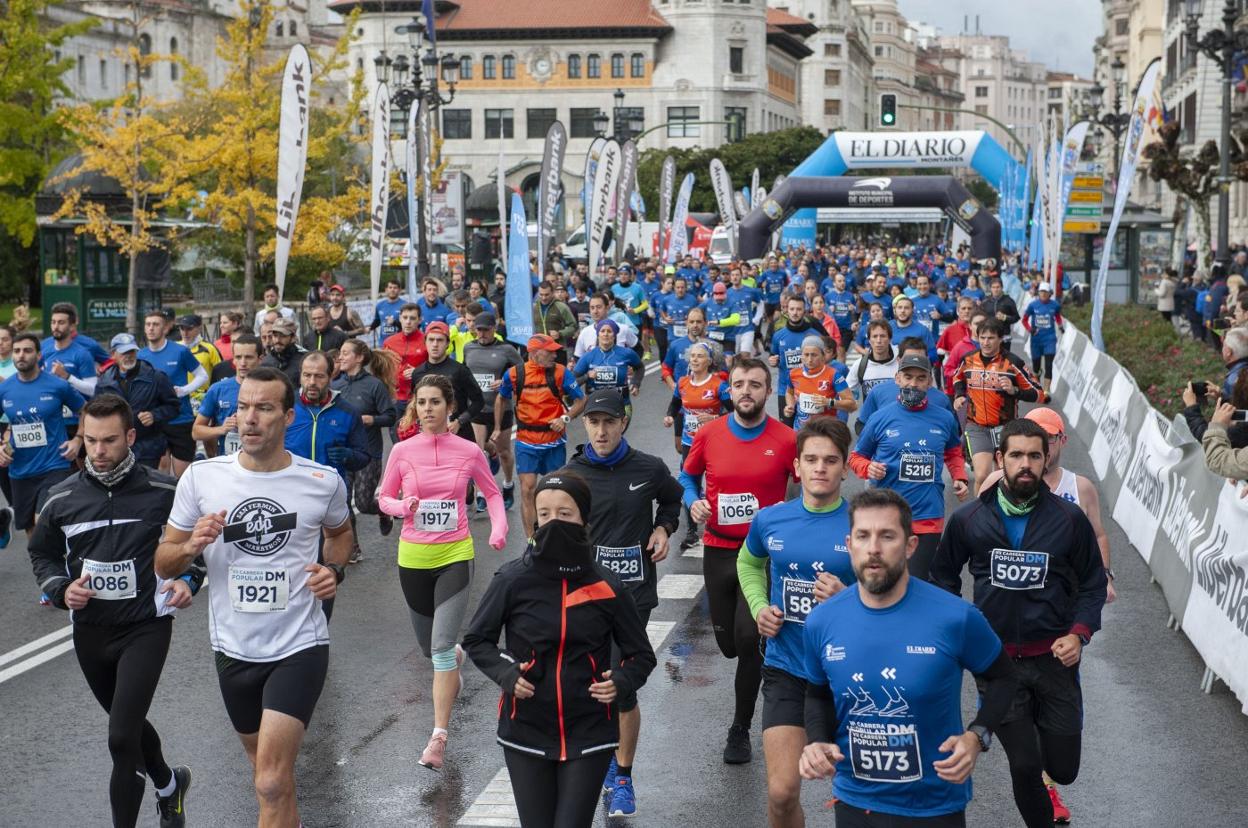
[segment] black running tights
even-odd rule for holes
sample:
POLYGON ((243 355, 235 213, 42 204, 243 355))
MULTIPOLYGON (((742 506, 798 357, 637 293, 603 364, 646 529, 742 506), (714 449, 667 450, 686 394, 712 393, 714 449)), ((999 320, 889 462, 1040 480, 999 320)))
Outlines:
POLYGON ((734 687, 735 697, 733 724, 749 729, 752 720, 761 681, 762 656, 757 624, 750 615, 747 603, 739 587, 736 564, 738 549, 704 546, 703 569, 713 628, 717 644, 725 657, 737 659, 734 687))
POLYGON ((171 778, 171 771, 162 754, 159 735, 146 718, 169 648, 172 630, 172 617, 166 616, 121 627, 74 624, 73 637, 77 659, 91 691, 109 715, 108 746, 113 763, 109 788, 113 822, 115 828, 132 828, 136 825, 145 788, 144 773, 158 789, 167 785, 171 778))
POLYGON ((1052 780, 1061 785, 1068 785, 1074 782, 1078 774, 1081 756, 1081 734, 1061 735, 1049 733, 1037 728, 1033 721, 1023 718, 998 726, 996 736, 1007 756, 1016 804, 1027 828, 1051 828, 1053 821, 1052 804, 1044 783, 1042 773, 1047 772, 1052 780))
POLYGON ((600 801, 603 779, 614 753, 607 750, 569 761, 559 762, 504 747, 504 753, 518 814, 523 828, 585 828, 592 825, 600 801))

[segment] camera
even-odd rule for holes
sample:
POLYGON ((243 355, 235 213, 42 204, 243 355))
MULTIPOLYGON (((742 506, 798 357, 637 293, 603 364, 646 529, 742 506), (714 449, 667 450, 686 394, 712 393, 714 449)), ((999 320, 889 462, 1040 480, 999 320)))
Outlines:
POLYGON ((1200 401, 1206 398, 1208 393, 1208 383, 1204 381, 1191 381, 1191 385, 1193 392, 1200 401))

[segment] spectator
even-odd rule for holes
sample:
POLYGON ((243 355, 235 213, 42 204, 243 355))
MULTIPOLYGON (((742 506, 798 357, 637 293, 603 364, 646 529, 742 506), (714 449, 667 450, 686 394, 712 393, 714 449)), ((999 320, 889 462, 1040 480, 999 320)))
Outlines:
POLYGON ((233 360, 232 344, 233 338, 237 333, 242 332, 244 319, 241 313, 230 311, 221 313, 219 318, 218 339, 213 343, 224 362, 233 360))
POLYGON ((1232 422, 1231 418, 1235 411, 1235 406, 1227 401, 1219 404, 1210 421, 1201 442, 1204 450, 1207 465, 1214 473, 1234 481, 1248 480, 1248 448, 1233 449, 1229 439, 1228 428, 1232 422))
POLYGON ((543 281, 538 285, 537 300, 533 306, 532 318, 535 334, 544 334, 554 338, 565 349, 560 355, 561 364, 567 360, 566 351, 575 342, 578 331, 577 319, 566 303, 556 300, 554 294, 554 284, 549 281, 543 281))
POLYGON ((1222 343, 1221 351, 1223 360, 1227 367, 1227 375, 1222 385, 1222 400, 1230 400, 1237 378, 1248 363, 1248 328, 1236 327, 1225 332, 1222 343))
POLYGON ((1176 290, 1175 271, 1171 268, 1166 268, 1163 272, 1155 291, 1157 299, 1157 310, 1167 322, 1171 322, 1175 308, 1175 298, 1176 290))
POLYGON ((261 362, 261 367, 273 367, 285 373, 295 387, 299 388, 301 367, 300 365, 304 352, 296 342, 296 325, 291 319, 280 318, 270 324, 270 344, 261 362))
POLYGON ((1204 324, 1212 338, 1212 344, 1216 347, 1221 347, 1220 339, 1215 329, 1215 322, 1220 316, 1230 290, 1225 272, 1223 271, 1221 263, 1216 263, 1212 272, 1212 282, 1204 302, 1202 313, 1204 324))
MULTIPOLYGON (((279 316, 288 320, 294 325, 296 317, 293 309, 280 304, 279 294, 277 284, 269 284, 264 287, 263 296, 264 306, 255 313, 254 332, 259 336, 261 326, 264 322, 268 311, 276 312, 279 316)), ((298 385, 297 378, 294 384, 298 385)))

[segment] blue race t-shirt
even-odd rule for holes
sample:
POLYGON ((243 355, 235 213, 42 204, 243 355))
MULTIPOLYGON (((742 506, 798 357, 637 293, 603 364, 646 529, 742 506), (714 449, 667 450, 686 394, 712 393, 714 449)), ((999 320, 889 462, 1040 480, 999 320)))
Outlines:
POLYGON ((802 631, 807 617, 815 605, 814 588, 817 575, 824 571, 836 576, 848 586, 856 583, 846 543, 849 534, 848 501, 843 498, 836 507, 825 511, 811 511, 799 498, 761 509, 756 515, 744 544, 745 551, 757 558, 769 558, 769 603, 783 611, 784 621, 777 636, 766 643, 765 664, 801 678, 811 679, 817 676, 807 674, 802 631))
POLYGON ((1023 313, 1023 318, 1029 322, 1031 333, 1030 347, 1033 354, 1051 354, 1056 352, 1057 338, 1057 319, 1061 311, 1061 304, 1052 298, 1046 301, 1037 299, 1029 303, 1023 313))
POLYGON ((600 347, 596 347, 584 354, 575 365, 573 373, 578 377, 586 375, 587 389, 591 392, 604 388, 614 388, 619 391, 626 404, 629 400, 629 366, 637 373, 638 382, 645 369, 641 360, 633 350, 617 345, 607 352, 600 347))
POLYGON ((972 781, 954 785, 939 778, 932 763, 949 756, 938 749, 947 738, 965 733, 961 713, 962 670, 982 674, 1000 654, 1003 645, 976 606, 931 584, 910 577, 904 598, 886 609, 871 609, 862 604, 858 586, 847 589, 812 610, 805 626, 806 674, 826 684, 834 695, 839 725, 835 740, 845 758, 837 764, 833 787, 834 796, 857 808, 910 817, 930 817, 963 811, 972 797, 972 781))
POLYGON ((375 305, 375 318, 378 322, 378 339, 379 343, 389 336, 401 330, 399 318, 401 307, 409 302, 401 297, 395 300, 382 299, 375 305))
POLYGON ((8 474, 15 479, 27 479, 70 467, 70 462, 61 457, 60 447, 68 438, 63 408, 76 414, 85 404, 85 400, 68 382, 42 370, 37 378, 28 382, 14 375, 0 383, 0 407, 10 424, 10 442, 14 449, 14 456, 8 474))
POLYGON ((890 323, 893 333, 891 342, 896 347, 904 338, 915 337, 923 340, 927 346, 929 361, 935 364, 938 357, 935 338, 930 330, 912 319, 908 325, 901 326, 894 320, 890 323))
POLYGON ((783 397, 790 386, 790 373, 793 369, 802 367, 801 356, 802 343, 807 337, 819 335, 815 330, 805 330, 797 332, 791 330, 784 324, 773 334, 769 350, 770 354, 778 357, 777 375, 778 373, 777 394, 783 397))
POLYGON ((934 338, 939 338, 941 323, 940 319, 933 319, 930 313, 934 310, 939 314, 945 313, 945 303, 936 294, 928 294, 927 296, 917 295, 913 298, 914 306, 914 313, 913 320, 926 329, 934 338))
POLYGON ((639 329, 641 325, 641 313, 630 310, 648 302, 648 298, 645 289, 633 281, 627 287, 618 283, 611 286, 611 293, 617 299, 622 300, 625 305, 625 313, 635 329, 639 329))
MULTIPOLYGON (((54 364, 60 363, 70 376, 82 380, 97 377, 97 365, 89 349, 76 337, 68 342, 67 347, 58 351, 55 347, 55 341, 51 336, 42 342, 39 367, 48 372, 54 364)), ((66 423, 73 425, 78 423, 77 409, 73 409, 74 413, 65 415, 66 423)))
POLYGON ((871 481, 871 486, 896 490, 910 505, 915 520, 942 519, 944 515, 944 451, 960 445, 961 437, 957 419, 949 410, 928 405, 920 410, 909 410, 895 402, 884 406, 871 417, 857 441, 854 451, 886 466, 884 479, 871 481))
POLYGON ((678 297, 673 293, 664 300, 662 310, 671 320, 670 324, 665 324, 668 329, 669 337, 673 339, 685 337, 688 331, 686 322, 689 311, 698 306, 698 301, 692 294, 686 293, 684 297, 678 297))
MULTIPOLYGON (((214 384, 209 388, 200 404, 198 414, 204 416, 212 426, 219 426, 236 413, 240 385, 236 377, 229 377, 214 384)), ((234 454, 241 448, 239 433, 235 430, 217 439, 219 454, 234 454)))
MULTIPOLYGON (((858 422, 864 426, 868 423, 875 412, 891 403, 896 402, 899 394, 899 387, 894 379, 886 379, 873 381, 858 412, 858 422)), ((930 387, 927 392, 927 398, 930 406, 934 405, 952 412, 952 403, 948 394, 935 387, 930 387)))
MULTIPOLYGON (((138 357, 146 361, 159 370, 166 374, 175 388, 187 385, 191 374, 201 367, 198 361, 184 345, 167 340, 161 351, 153 351, 150 347, 145 347, 139 351, 138 357)), ((181 409, 179 415, 169 422, 173 425, 191 423, 194 419, 190 395, 180 398, 181 409)))
POLYGON ((737 334, 746 333, 754 329, 752 320, 755 308, 758 304, 763 303, 763 294, 757 288, 744 286, 737 288, 728 288, 728 303, 733 306, 740 315, 740 321, 736 330, 737 334))

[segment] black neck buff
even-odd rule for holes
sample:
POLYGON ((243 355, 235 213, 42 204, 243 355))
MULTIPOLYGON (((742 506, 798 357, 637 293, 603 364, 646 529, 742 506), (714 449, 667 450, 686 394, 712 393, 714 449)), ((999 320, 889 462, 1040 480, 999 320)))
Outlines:
MULTIPOLYGON (((595 557, 587 526, 583 523, 552 519, 538 528, 534 535, 528 553, 534 565, 552 578, 576 577, 590 570, 595 557)), ((545 476, 538 484, 535 495, 547 490, 558 490, 566 493, 575 501, 582 521, 588 521, 591 510, 591 494, 587 482, 577 475, 559 472, 545 476)))

